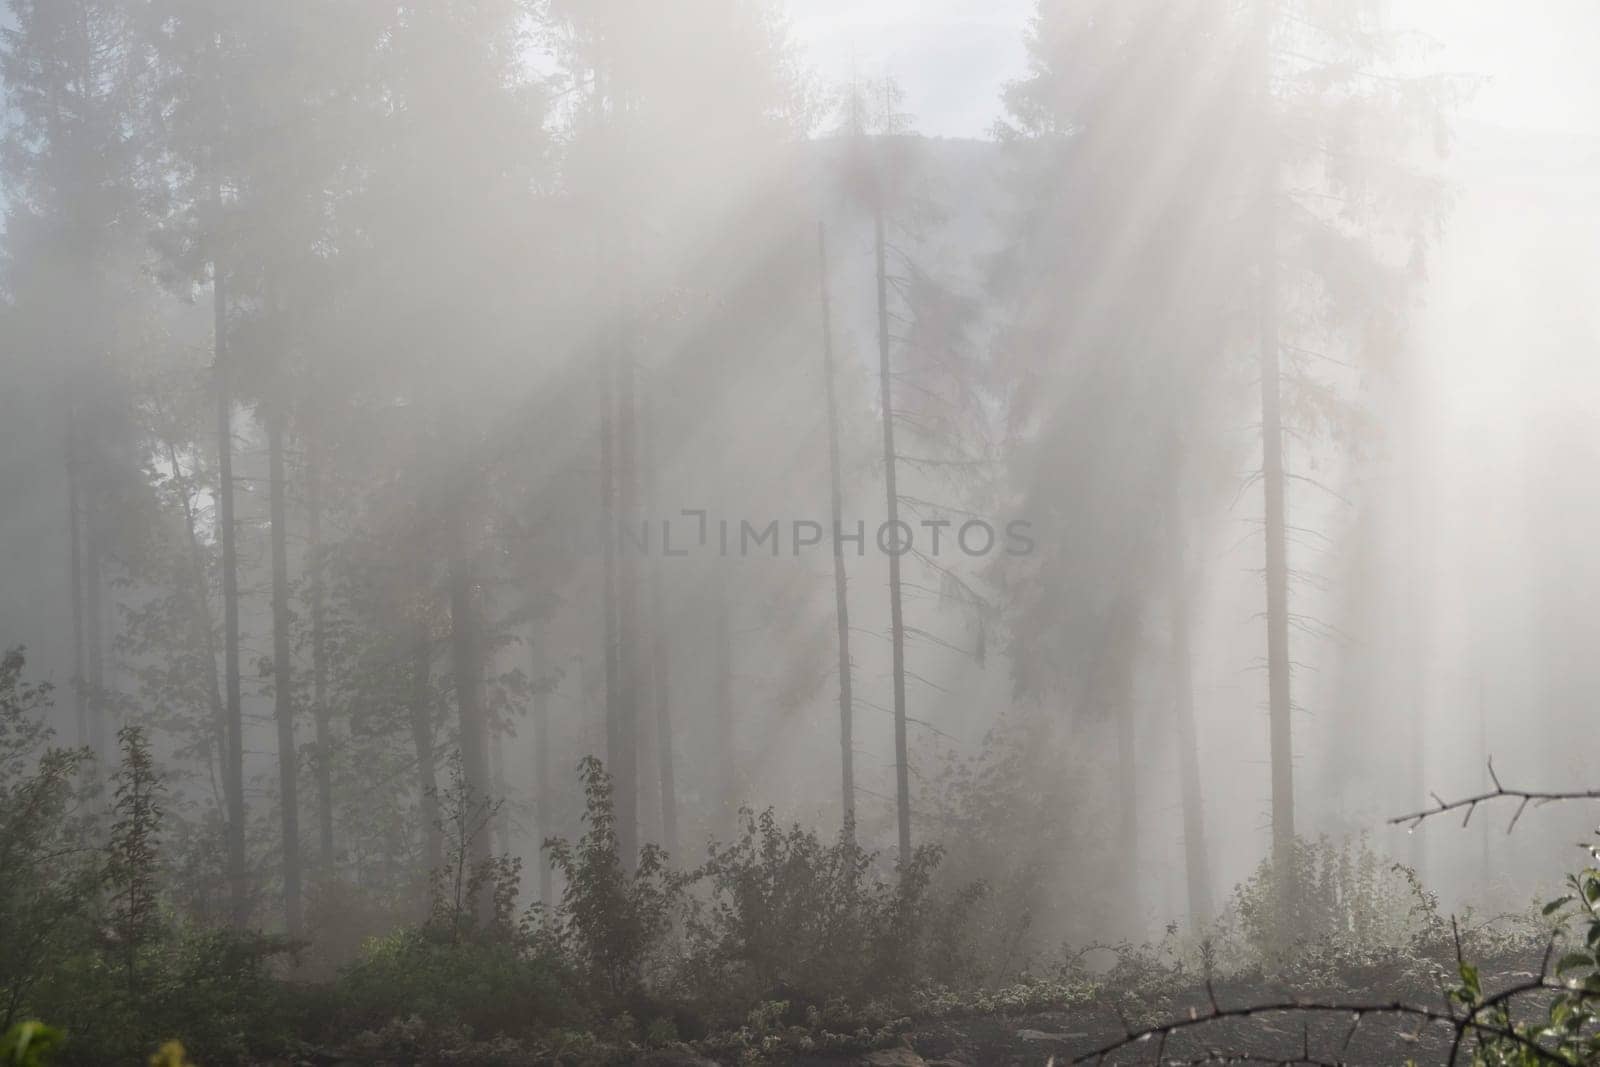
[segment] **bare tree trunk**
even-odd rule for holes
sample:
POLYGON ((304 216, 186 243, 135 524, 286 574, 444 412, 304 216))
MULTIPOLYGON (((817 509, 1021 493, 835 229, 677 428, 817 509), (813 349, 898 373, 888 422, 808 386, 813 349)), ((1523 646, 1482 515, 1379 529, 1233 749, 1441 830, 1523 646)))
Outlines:
POLYGON ((219 460, 218 525, 222 551, 221 574, 224 622, 224 670, 227 716, 227 748, 223 759, 228 820, 227 837, 227 864, 232 925, 242 929, 249 920, 249 903, 245 841, 245 802, 243 782, 243 729, 240 672, 237 567, 232 458, 232 366, 227 350, 227 306, 224 271, 219 260, 213 259, 214 337, 219 460))
POLYGON ((432 645, 427 606, 430 585, 426 561, 418 560, 416 588, 416 612, 411 639, 409 718, 417 764, 420 817, 427 875, 443 867, 443 842, 437 791, 435 733, 433 715, 431 671, 432 645))
MULTIPOLYGON (((487 725, 483 696, 481 622, 474 570, 462 529, 464 507, 457 503, 449 520, 453 526, 449 570, 452 641, 452 667, 458 707, 460 752, 463 776, 474 804, 492 802, 487 747, 487 725)), ((475 865, 490 859, 490 843, 487 833, 477 833, 471 839, 469 860, 475 865)), ((480 911, 492 905, 492 901, 479 900, 480 911)))
POLYGON ((1261 328, 1261 394, 1262 492, 1266 501, 1267 668, 1267 705, 1272 745, 1272 849, 1286 898, 1294 899, 1293 871, 1288 863, 1294 844, 1294 746, 1290 716, 1290 597, 1283 499, 1283 422, 1278 393, 1277 295, 1271 258, 1275 255, 1275 243, 1270 236, 1262 266, 1261 328))
MULTIPOLYGON (((187 577, 180 583, 188 590, 196 642, 204 649, 206 658, 206 685, 213 718, 213 736, 212 747, 218 759, 226 761, 227 718, 226 709, 216 671, 216 641, 209 606, 209 597, 204 563, 196 527, 196 518, 189 487, 185 484, 181 490, 188 556, 187 577)), ((166 444, 168 460, 176 478, 182 478, 176 447, 169 440, 166 444)), ((217 782, 213 775, 213 788, 217 782)))
MULTIPOLYGON (((91 749, 98 758, 102 779, 106 773, 112 758, 106 722, 107 712, 105 697, 103 644, 104 620, 102 561, 103 557, 101 508, 96 506, 93 481, 91 480, 89 504, 85 509, 85 565, 86 683, 88 730, 91 749)), ((91 470, 98 469, 98 465, 91 465, 91 470)))
POLYGON ((298 788, 298 751, 295 738, 289 624, 289 600, 286 534, 286 500, 283 413, 270 412, 267 419, 269 462, 269 495, 272 586, 272 614, 275 717, 277 732, 282 838, 282 868, 286 927, 290 938, 298 938, 303 932, 302 880, 299 833, 298 788))
POLYGON ((1269 158, 1262 189, 1262 235, 1259 304, 1265 552, 1273 857, 1284 901, 1298 898, 1291 859, 1295 833, 1290 675, 1288 640, 1288 574, 1286 557, 1285 490, 1280 384, 1280 347, 1277 302, 1277 178, 1275 156, 1269 158))
POLYGON ((319 862, 324 872, 331 872, 335 864, 332 780, 332 735, 327 693, 328 674, 325 613, 324 552, 322 538, 322 474, 320 457, 313 448, 306 470, 307 487, 308 557, 309 575, 313 714, 316 733, 316 786, 318 797, 319 839, 319 862))
POLYGON ((1141 906, 1138 861, 1140 846, 1138 813, 1139 781, 1137 764, 1135 706, 1132 696, 1132 676, 1133 658, 1129 649, 1117 652, 1117 681, 1115 695, 1109 710, 1115 725, 1117 766, 1118 770, 1117 807, 1118 824, 1117 839, 1120 861, 1117 877, 1123 897, 1122 903, 1131 919, 1138 921, 1141 906))
POLYGON ((1138 805, 1140 793, 1137 757, 1137 709, 1134 697, 1134 677, 1140 634, 1140 613, 1135 597, 1128 595, 1123 597, 1111 619, 1102 676, 1103 686, 1096 696, 1114 726, 1117 774, 1116 793, 1118 868, 1115 873, 1125 915, 1136 924, 1140 920, 1141 886, 1138 876, 1138 859, 1140 848, 1138 805))
POLYGON ((825 226, 819 222, 818 229, 822 321, 822 341, 829 448, 831 528, 838 653, 842 819, 844 834, 853 840, 855 832, 855 788, 853 770, 853 715, 852 668, 849 644, 849 619, 846 571, 840 526, 842 519, 842 494, 838 421, 835 385, 825 226))
POLYGON ((600 381, 600 435, 602 554, 602 607, 605 689, 606 771, 615 779, 621 755, 620 704, 617 633, 617 525, 615 485, 616 475, 613 434, 613 414, 615 403, 613 388, 612 363, 609 353, 604 353, 598 362, 600 381))
POLYGON ((84 677, 84 623, 82 557, 82 514, 78 438, 75 400, 69 395, 66 402, 66 416, 67 424, 65 436, 69 530, 69 574, 72 603, 71 615, 73 636, 73 654, 71 680, 78 745, 82 747, 90 744, 84 677))
POLYGON ((736 725, 732 690, 734 655, 726 565, 719 557, 712 574, 713 618, 712 624, 714 687, 713 697, 715 758, 715 786, 710 824, 714 833, 725 836, 733 830, 740 801, 737 765, 736 725))
MULTIPOLYGON (((631 871, 637 861, 639 841, 639 709, 640 703, 638 581, 638 550, 622 545, 619 560, 617 598, 618 727, 620 744, 613 779, 615 789, 617 837, 624 869, 631 871)), ((637 531, 638 505, 638 482, 635 398, 635 369, 632 357, 620 348, 616 349, 618 494, 617 505, 622 528, 637 531)))
MULTIPOLYGON (((1488 772, 1488 762, 1490 758, 1487 723, 1488 719, 1485 680, 1480 669, 1478 680, 1477 716, 1479 760, 1484 766, 1484 790, 1492 788, 1494 783, 1488 772)), ((1489 819, 1479 819, 1480 871, 1482 883, 1480 891, 1482 901, 1489 903, 1488 895, 1492 882, 1492 872, 1489 831, 1489 819)))
MULTIPOLYGON (((671 701, 671 647, 667 629, 662 570, 666 536, 663 531, 663 541, 649 563, 650 637, 650 689, 656 732, 657 777, 660 792, 661 844, 670 856, 678 859, 679 839, 671 701)), ((659 517, 659 465, 655 458, 654 422, 650 401, 639 404, 641 470, 644 475, 644 493, 647 522, 659 517)))
MULTIPOLYGON (((1427 770, 1427 728, 1430 670, 1430 621, 1431 587, 1429 562, 1432 557, 1430 538, 1427 464, 1427 392, 1418 367, 1412 365, 1402 381, 1402 393, 1406 402, 1406 484, 1404 498, 1405 519, 1409 534, 1405 546, 1405 592, 1408 608, 1409 661, 1407 675, 1410 703, 1410 736, 1406 745, 1410 795, 1426 795, 1428 787, 1427 770)), ((1428 880, 1428 834, 1407 834, 1408 863, 1420 879, 1428 880)))
MULTIPOLYGON (((497 804, 509 795, 505 771, 502 745, 495 735, 499 733, 498 724, 490 721, 487 725, 489 762, 493 796, 497 804)), ((495 853, 508 856, 511 852, 509 821, 504 810, 497 810, 492 814, 490 826, 495 853)))
POLYGON ((1190 642, 1190 626, 1184 544, 1181 519, 1174 500, 1169 537, 1172 559, 1170 580, 1172 623, 1171 646, 1180 787, 1182 796, 1187 897, 1191 927, 1197 931, 1208 922, 1213 914, 1208 853, 1204 824, 1195 720, 1190 642))
POLYGON ((894 411, 892 401, 886 255, 883 211, 881 205, 876 205, 874 219, 878 337, 887 519, 886 526, 896 541, 889 549, 889 594, 891 623, 898 844, 900 861, 905 864, 911 858, 911 824, 905 682, 904 632, 902 610, 898 501, 894 436, 894 411))
POLYGON ((539 842, 538 859, 539 881, 539 901, 547 907, 555 906, 551 867, 543 848, 543 841, 553 835, 553 792, 550 777, 551 770, 549 718, 549 696, 539 663, 536 661, 531 711, 533 723, 535 751, 535 814, 539 842))

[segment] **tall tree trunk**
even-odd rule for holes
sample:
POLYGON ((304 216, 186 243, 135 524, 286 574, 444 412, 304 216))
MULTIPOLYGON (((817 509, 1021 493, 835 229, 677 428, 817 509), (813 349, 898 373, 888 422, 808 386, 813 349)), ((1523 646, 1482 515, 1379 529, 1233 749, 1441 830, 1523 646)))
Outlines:
POLYGON ((332 734, 327 692, 328 675, 325 610, 324 553, 322 538, 322 468, 320 456, 313 447, 306 470, 312 681, 312 706, 316 735, 316 786, 318 798, 319 864, 325 873, 332 871, 335 862, 334 843, 334 806, 332 788, 332 734))
MULTIPOLYGON (((1494 784, 1488 770, 1491 755, 1488 741, 1486 687, 1484 676, 1480 669, 1478 684, 1477 716, 1479 760, 1484 766, 1484 790, 1492 789, 1494 784)), ((1489 820, 1480 818, 1479 827, 1480 865, 1481 886, 1479 891, 1481 900, 1487 901, 1492 879, 1489 831, 1489 820)))
POLYGON ((71 676, 77 739, 80 747, 88 745, 88 729, 83 688, 83 672, 84 652, 82 556, 80 532, 80 496, 79 492, 75 408, 69 389, 66 401, 65 460, 67 478, 69 553, 69 574, 73 655, 71 676))
POLYGON ((286 531, 287 520, 284 449, 284 417, 275 411, 267 417, 269 464, 269 495, 272 589, 272 611, 275 719, 277 732, 282 838, 282 868, 286 927, 290 938, 299 938, 303 929, 302 879, 299 834, 298 787, 298 751, 295 737, 289 623, 289 597, 286 531))
POLYGON ((419 560, 417 570, 415 615, 410 643, 410 673, 409 718, 417 764, 419 807, 426 873, 430 875, 443 867, 443 832, 440 824, 436 772, 436 753, 431 674, 432 648, 428 606, 430 585, 426 560, 419 560))
POLYGON ((613 419, 615 404, 612 361, 609 353, 603 353, 598 362, 600 405, 600 509, 602 528, 602 617, 605 688, 606 771, 615 780, 621 756, 620 703, 617 633, 617 563, 616 464, 614 452, 613 419))
POLYGON ((1288 573, 1286 557, 1285 483, 1281 413, 1277 264, 1277 212, 1278 187, 1276 155, 1270 152, 1263 177, 1259 307, 1265 554, 1267 617, 1272 830, 1274 864, 1284 902, 1298 898, 1291 859, 1295 833, 1290 675, 1288 643, 1288 573))
POLYGON ((889 552, 889 586, 894 704, 893 709, 896 772, 896 792, 899 856, 902 863, 909 862, 911 854, 911 825, 905 684, 904 633, 902 611, 898 501, 892 394, 886 256, 883 210, 881 204, 875 207, 874 220, 878 337, 887 520, 886 525, 895 541, 889 552))
MULTIPOLYGON (((1407 604, 1408 660, 1406 675, 1410 706, 1410 735, 1405 744, 1409 795, 1427 795, 1427 722, 1430 670, 1430 604, 1432 591, 1429 570, 1431 541, 1427 518, 1432 510, 1428 499, 1426 406, 1428 393, 1418 367, 1413 364, 1403 378, 1403 394, 1407 416, 1404 432, 1407 438, 1404 500, 1405 520, 1409 535, 1405 543, 1404 581, 1407 604)), ((1420 878, 1428 880, 1428 834, 1408 834, 1408 863, 1420 878)))
MULTIPOLYGON (((96 485, 90 479, 88 505, 85 509, 85 608, 86 640, 85 644, 86 704, 90 745, 99 761, 99 775, 104 778, 113 759, 107 727, 107 710, 105 698, 103 642, 104 627, 103 578, 102 509, 96 506, 96 485)), ((100 465, 92 460, 89 467, 92 472, 100 471, 100 465)), ((91 448, 91 457, 97 451, 91 448)))
MULTIPOLYGON (((217 656, 216 641, 210 610, 205 566, 196 526, 197 522, 189 487, 186 483, 181 488, 187 550, 186 576, 181 581, 181 587, 187 591, 196 643, 204 649, 206 660, 206 688, 212 715, 212 749, 220 762, 226 759, 227 713, 216 671, 217 656)), ((168 460, 176 478, 183 478, 176 449, 169 440, 166 444, 168 460)), ((212 780, 215 789, 216 781, 214 772, 212 780)))
POLYGON ((1262 495, 1266 501, 1267 660, 1267 704, 1272 752, 1272 851, 1287 900, 1297 895, 1289 858, 1294 845, 1294 746, 1290 716, 1290 587, 1283 507, 1283 423, 1278 386, 1277 286, 1274 279, 1275 239, 1269 236, 1262 264, 1261 325, 1261 391, 1262 495))
POLYGON ((76 422, 76 404, 69 392, 66 405, 66 425, 65 440, 68 499, 69 567, 70 594, 72 598, 71 619, 73 635, 73 652, 71 681, 78 746, 84 747, 90 744, 84 677, 84 622, 82 556, 82 509, 80 481, 78 434, 76 422))
POLYGON ((711 580, 713 602, 712 606, 714 751, 715 755, 713 806, 710 823, 713 833, 725 837, 733 832, 741 797, 737 768, 736 719, 733 701, 733 673, 735 660, 726 562, 720 556, 713 564, 711 580))
POLYGON ((819 222, 818 231, 822 324, 822 343, 829 450, 831 529, 838 654, 842 819, 844 834, 853 840, 855 832, 855 788, 853 772, 853 718, 852 669, 849 642, 849 619, 846 572, 840 525, 842 521, 842 483, 829 290, 825 225, 819 222))
MULTIPOLYGON (((458 504, 450 517, 453 528, 448 578, 449 582, 452 631, 452 671, 458 704, 459 738, 462 773, 474 805, 493 803, 488 763, 486 714, 483 698, 483 662, 480 609, 474 570, 462 529, 464 508, 458 504)), ((486 862, 490 857, 489 833, 479 831, 471 838, 468 859, 474 865, 486 862)), ((493 903, 485 897, 479 901, 480 913, 485 912, 493 903)))
MULTIPOLYGON (((493 796, 497 803, 509 795, 505 773, 502 744, 494 735, 498 733, 496 723, 486 722, 487 745, 493 796)), ((496 810, 491 817, 492 840, 495 853, 509 856, 511 850, 509 821, 502 810, 496 810)))
MULTIPOLYGON (((631 871, 637 861, 639 838, 639 733, 640 679, 638 588, 639 549, 629 549, 624 543, 618 561, 617 616, 618 726, 620 745, 614 774, 617 838, 624 868, 631 871)), ((615 353, 617 390, 617 506, 622 529, 638 530, 638 479, 635 398, 635 370, 633 358, 619 346, 615 353)))
POLYGON ((1136 742, 1136 708, 1132 698, 1132 675, 1133 657, 1123 653, 1119 658, 1116 692, 1110 711, 1115 727, 1118 776, 1117 801, 1119 866, 1117 876, 1127 914, 1136 921, 1140 916, 1140 884, 1138 876, 1138 861, 1140 846, 1138 811, 1139 789, 1136 742))
POLYGON ((1170 579, 1172 623, 1171 648, 1180 786, 1182 799, 1187 900, 1192 929, 1199 930, 1210 920, 1213 910, 1210 883, 1209 856, 1205 834, 1194 709, 1189 612, 1183 529, 1177 504, 1174 500, 1169 535, 1172 558, 1170 579))
MULTIPOLYGON (((649 564, 650 638, 650 689, 656 732, 657 776, 660 794, 661 844, 670 857, 678 858, 679 840, 671 700, 671 647, 667 629, 664 585, 662 572, 666 535, 663 527, 663 541, 649 564)), ((641 470, 644 476, 645 509, 648 523, 659 516, 659 490, 660 473, 655 444, 655 425, 650 401, 639 404, 641 470)))
POLYGON ((213 259, 214 338, 219 460, 218 525, 222 551, 221 574, 224 621, 224 669, 227 715, 227 745, 224 761, 227 808, 227 866, 232 924, 242 929, 248 921, 249 909, 245 841, 245 801, 243 783, 243 730, 240 671, 237 567, 232 458, 232 370, 227 348, 227 307, 224 270, 219 260, 213 259))
POLYGON ((1140 850, 1139 803, 1140 794, 1137 755, 1137 708, 1134 696, 1134 678, 1140 634, 1140 614, 1135 597, 1128 595, 1119 603, 1112 620, 1104 665, 1109 671, 1099 697, 1113 724, 1115 736, 1117 777, 1116 790, 1117 831, 1116 840, 1118 863, 1115 874, 1125 915, 1136 924, 1141 918, 1141 885, 1138 875, 1138 859, 1140 850))
POLYGON ((541 664, 536 658, 531 712, 533 723, 535 754, 535 814, 539 843, 538 860, 539 882, 539 901, 547 907, 555 906, 551 865, 543 849, 543 841, 554 834, 553 815, 553 792, 550 777, 551 770, 549 716, 549 695, 541 664))

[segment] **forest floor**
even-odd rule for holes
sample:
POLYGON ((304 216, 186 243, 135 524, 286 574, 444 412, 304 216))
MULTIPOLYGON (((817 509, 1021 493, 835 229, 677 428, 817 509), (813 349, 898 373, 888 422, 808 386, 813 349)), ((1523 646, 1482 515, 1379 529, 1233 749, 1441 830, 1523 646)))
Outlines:
MULTIPOLYGON (((902 1046, 848 1057, 798 1055, 787 1061, 797 1067, 925 1067, 1040 1067, 1052 1063, 1064 1067, 1126 1038, 1129 1031, 1168 1022, 1264 1004, 1283 1003, 1341 1005, 1403 1003, 1447 1012, 1443 983, 1430 989, 1420 982, 1393 981, 1395 974, 1354 975, 1322 987, 1300 985, 1291 991, 1261 980, 1219 982, 1209 991, 1202 987, 1149 1000, 1125 1016, 1130 1004, 1123 998, 1095 997, 1078 1004, 1026 1014, 941 1019, 912 1025, 902 1034, 902 1046)), ((1450 1064, 1455 1032, 1449 1025, 1398 1014, 1367 1012, 1356 1026, 1352 1011, 1301 1011, 1223 1018, 1173 1031, 1163 1044, 1159 1036, 1122 1047, 1102 1060, 1106 1064, 1288 1063, 1357 1065, 1450 1064)), ((1535 953, 1484 962, 1485 989, 1490 992, 1537 973, 1541 962, 1535 953)), ((1459 1062, 1469 1059, 1470 1039, 1461 1048, 1459 1062)))
MULTIPOLYGON (((1211 986, 1180 971, 1144 972, 1134 983, 1088 984, 1071 1000, 1002 1009, 946 1006, 933 1015, 884 1016, 854 1039, 820 1026, 751 1025, 735 1035, 720 1030, 694 1042, 627 1052, 611 1041, 561 1049, 492 1042, 429 1048, 348 1048, 271 1061, 277 1067, 475 1065, 515 1067, 635 1064, 640 1067, 1054 1067, 1083 1062, 1110 1067, 1168 1067, 1219 1063, 1335 1067, 1426 1067, 1470 1063, 1473 1043, 1469 1035, 1457 1046, 1448 994, 1459 982, 1453 960, 1390 957, 1390 961, 1330 966, 1310 960, 1291 984, 1257 975, 1216 980, 1211 986), (1397 1004, 1434 1013, 1435 1019, 1393 1009, 1397 1004), (1147 1040, 1129 1040, 1149 1028, 1158 1028, 1147 1040)), ((1549 961, 1540 945, 1479 957, 1483 992, 1487 997, 1537 976, 1549 961)), ((1545 1003, 1518 1000, 1522 1012, 1545 1010, 1545 1003)))

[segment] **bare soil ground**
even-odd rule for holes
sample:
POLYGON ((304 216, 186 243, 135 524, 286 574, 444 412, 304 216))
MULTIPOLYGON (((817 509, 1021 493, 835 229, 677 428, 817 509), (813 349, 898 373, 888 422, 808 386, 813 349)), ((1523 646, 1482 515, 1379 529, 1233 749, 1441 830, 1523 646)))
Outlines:
MULTIPOLYGON (((1210 993, 1202 987, 1147 1003, 1128 1019, 1110 998, 1032 1014, 942 1019, 916 1025, 904 1035, 903 1046, 848 1058, 801 1056, 790 1061, 798 1067, 827 1067, 844 1063, 873 1067, 1025 1067, 1064 1066, 1119 1042, 1144 1026, 1213 1013, 1213 1003, 1225 1011, 1252 1005, 1291 1002, 1302 1004, 1384 1004, 1396 1001, 1447 1013, 1443 987, 1424 988, 1418 982, 1387 984, 1377 975, 1336 987, 1284 989, 1261 981, 1218 983, 1210 993)), ((1450 1063, 1454 1048, 1457 1064, 1470 1062, 1471 1038, 1456 1049, 1454 1028, 1398 1013, 1368 1012, 1358 1022, 1351 1012, 1300 1010, 1210 1021, 1172 1031, 1163 1042, 1159 1036, 1119 1048, 1100 1061, 1108 1065, 1156 1065, 1216 1063, 1397 1066, 1412 1062, 1422 1066, 1450 1063)), ((1524 979, 1539 969, 1537 956, 1501 959, 1484 968, 1488 992, 1524 979)))

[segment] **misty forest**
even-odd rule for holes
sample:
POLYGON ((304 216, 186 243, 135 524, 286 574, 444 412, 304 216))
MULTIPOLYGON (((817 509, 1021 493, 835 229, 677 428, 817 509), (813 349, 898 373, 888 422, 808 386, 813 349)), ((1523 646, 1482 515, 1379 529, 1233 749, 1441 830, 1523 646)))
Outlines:
MULTIPOLYGON (((1378 0, 1026 0, 970 137, 929 130, 893 63, 814 63, 804 0, 7 0, 0 33, 0 1065, 618 1064, 622 1065, 1600 1064, 1600 873, 1589 728, 1600 681, 1596 504, 1600 143, 1492 123, 1473 110, 1496 72, 1462 68, 1378 0)), ((959 31, 924 79, 952 79, 965 54, 959 31)))

